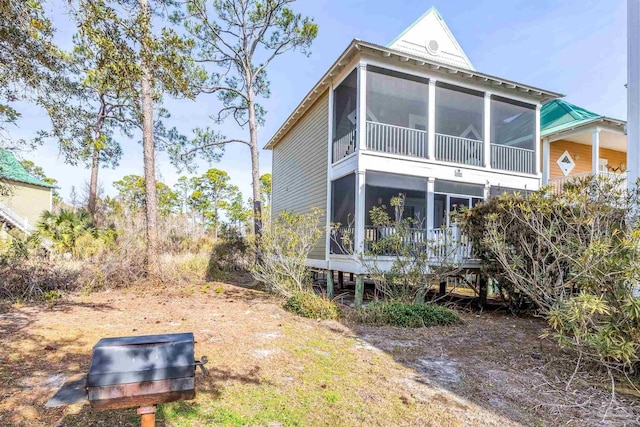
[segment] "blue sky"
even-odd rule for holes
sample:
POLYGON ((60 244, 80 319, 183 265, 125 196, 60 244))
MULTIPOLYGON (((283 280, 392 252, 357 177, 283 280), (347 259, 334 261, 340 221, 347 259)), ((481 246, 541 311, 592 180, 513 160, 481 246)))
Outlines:
MULTIPOLYGON (((626 2, 622 0, 456 0, 429 1, 407 0, 392 2, 385 0, 301 0, 294 4, 295 10, 314 18, 319 27, 319 34, 312 47, 312 54, 308 59, 299 53, 291 53, 276 60, 269 70, 272 96, 262 102, 268 111, 265 126, 259 130, 260 147, 264 145, 305 95, 354 37, 385 45, 433 5, 435 5, 475 67, 479 71, 565 94, 568 101, 598 113, 626 120, 626 2)), ((20 157, 32 160, 44 168, 48 175, 59 180, 63 197, 68 197, 72 185, 79 189, 85 187, 90 175, 87 168, 65 165, 52 141, 33 152, 23 152, 20 157)), ((165 104, 172 116, 168 123, 189 135, 194 127, 215 126, 209 117, 219 105, 213 96, 200 96, 196 102, 169 100, 165 104)), ((142 174, 142 147, 135 141, 121 140, 125 155, 117 170, 100 169, 100 183, 108 195, 114 193, 110 183, 128 174, 142 174)), ((246 196, 250 195, 250 165, 248 149, 242 145, 229 146, 221 161, 213 166, 227 171, 246 196)), ((29 138, 49 123, 43 112, 33 107, 26 107, 17 128, 11 130, 15 137, 29 138)), ((65 1, 57 0, 49 9, 59 30, 58 39, 61 46, 68 46, 73 26, 62 11, 65 1)), ((180 175, 161 153, 158 162, 158 178, 172 186, 180 175)), ((247 138, 248 130, 241 130, 231 121, 219 128, 228 136, 247 138)), ((262 173, 271 171, 271 152, 262 151, 260 160, 262 173)), ((206 170, 207 164, 202 163, 200 171, 206 170)))

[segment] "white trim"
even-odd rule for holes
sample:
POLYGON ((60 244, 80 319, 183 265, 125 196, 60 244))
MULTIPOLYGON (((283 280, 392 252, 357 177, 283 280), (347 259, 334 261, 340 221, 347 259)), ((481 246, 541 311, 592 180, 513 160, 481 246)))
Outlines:
POLYGON ((308 258, 305 261, 305 265, 311 268, 323 269, 327 269, 329 264, 328 260, 320 260, 316 259, 308 258))
POLYGON ((357 67, 357 88, 356 119, 357 120, 356 127, 356 137, 357 141, 356 148, 356 152, 366 148, 366 86, 367 80, 366 67, 366 63, 360 62, 357 67))
POLYGON ((534 153, 535 173, 537 174, 541 172, 540 163, 540 148, 541 148, 540 144, 541 138, 540 134, 541 124, 541 105, 537 103, 535 111, 535 130, 534 149, 534 153))
POLYGON ((368 65, 374 66, 385 69, 395 71, 413 76, 445 83, 455 86, 484 93, 490 90, 491 93, 505 98, 515 100, 529 105, 533 108, 540 100, 530 97, 522 96, 522 92, 517 92, 510 90, 504 90, 497 86, 493 86, 489 89, 486 84, 478 83, 471 79, 462 80, 449 77, 449 75, 429 70, 417 69, 410 64, 402 66, 398 64, 409 64, 407 63, 391 63, 383 61, 375 57, 364 54, 362 56, 368 65))
MULTIPOLYGON (((365 150, 363 154, 374 157, 379 157, 389 159, 406 161, 422 165, 423 168, 432 166, 435 168, 429 168, 430 170, 435 169, 438 167, 445 167, 457 169, 463 171, 478 171, 489 172, 495 175, 501 175, 537 179, 541 179, 541 174, 529 174, 511 171, 494 169, 487 170, 487 168, 481 166, 477 166, 431 160, 420 158, 400 155, 369 150, 365 150)), ((463 179, 461 182, 465 182, 463 179)))
POLYGON ((483 119, 484 133, 483 137, 484 161, 484 165, 487 169, 491 169, 491 102, 491 92, 485 92, 484 97, 484 115, 483 119))
POLYGON ((357 156, 351 156, 348 162, 343 162, 338 165, 334 165, 330 170, 328 178, 331 181, 338 179, 349 174, 354 173, 357 169, 357 156))
POLYGON ((600 140, 600 134, 601 128, 597 128, 592 131, 592 174, 597 175, 599 171, 599 163, 598 158, 599 160, 600 140))
POLYGON ((354 252, 357 254, 364 252, 364 233, 366 213, 365 185, 366 179, 366 171, 359 168, 355 177, 355 183, 356 187, 355 192, 356 199, 355 200, 355 209, 354 252))
POLYGON ((506 174, 502 171, 488 170, 484 168, 462 169, 452 165, 437 165, 415 161, 413 158, 392 158, 378 155, 378 153, 368 152, 362 158, 362 165, 364 169, 403 175, 413 176, 423 178, 432 178, 465 183, 484 185, 488 183, 491 185, 536 191, 540 188, 540 177, 529 175, 506 174), (456 171, 462 171, 462 176, 457 176, 456 171))
POLYGON ((330 229, 332 213, 332 182, 330 178, 332 169, 333 145, 332 137, 333 125, 333 86, 329 86, 328 107, 328 122, 327 120, 328 132, 327 159, 327 189, 326 193, 327 197, 326 205, 325 254, 325 260, 329 260, 330 246, 330 229))
POLYGON ((542 178, 542 184, 546 186, 549 182, 550 176, 550 142, 548 138, 544 138, 543 143, 543 155, 542 178))
POLYGON ((428 106, 427 111, 428 115, 427 138, 427 151, 428 149, 427 157, 431 160, 435 160, 435 112, 436 84, 436 79, 430 78, 428 84, 428 106))
POLYGON ((427 201, 426 224, 426 228, 431 231, 434 227, 434 200, 435 178, 429 176, 427 183, 427 201))

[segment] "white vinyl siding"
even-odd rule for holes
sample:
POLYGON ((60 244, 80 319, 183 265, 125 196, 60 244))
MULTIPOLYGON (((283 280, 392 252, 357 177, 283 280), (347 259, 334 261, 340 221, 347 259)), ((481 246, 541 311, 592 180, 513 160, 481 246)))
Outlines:
POLYGON ((317 101, 273 149, 272 184, 272 215, 274 219, 281 212, 285 210, 300 214, 310 212, 312 208, 320 208, 323 213, 320 219, 320 226, 323 230, 322 236, 317 242, 309 258, 325 260, 327 187, 328 157, 328 93, 324 93, 317 101))

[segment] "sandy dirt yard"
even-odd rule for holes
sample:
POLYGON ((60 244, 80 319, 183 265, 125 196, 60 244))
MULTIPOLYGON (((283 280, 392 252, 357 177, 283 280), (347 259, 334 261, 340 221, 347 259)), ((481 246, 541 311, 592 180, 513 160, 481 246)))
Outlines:
POLYGON ((579 369, 568 388, 567 383, 575 368, 552 342, 539 338, 544 325, 538 319, 509 317, 503 314, 462 314, 463 322, 456 326, 413 329, 363 327, 346 322, 318 321, 299 318, 281 309, 282 301, 264 292, 226 283, 176 287, 155 286, 71 296, 50 304, 3 305, 0 309, 0 426, 139 426, 135 409, 94 413, 88 405, 78 404, 64 408, 45 409, 45 403, 68 378, 87 372, 92 346, 102 337, 194 331, 196 339, 196 357, 208 355, 210 376, 197 373, 197 399, 158 406, 157 426, 283 426, 287 425, 348 426, 515 426, 519 425, 622 426, 640 425, 640 400, 620 394, 613 403, 603 377, 592 377, 579 369))

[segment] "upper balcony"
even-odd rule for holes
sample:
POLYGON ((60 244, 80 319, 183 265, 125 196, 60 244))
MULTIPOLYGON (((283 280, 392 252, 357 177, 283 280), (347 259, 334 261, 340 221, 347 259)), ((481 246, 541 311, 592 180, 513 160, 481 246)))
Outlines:
POLYGON ((535 105, 501 97, 484 92, 369 65, 365 68, 355 68, 333 91, 333 125, 332 134, 334 163, 352 154, 360 147, 369 151, 432 161, 535 175, 537 171, 536 163, 538 110, 535 105), (361 129, 364 134, 363 139, 356 133, 361 129), (359 116, 365 118, 360 123, 359 116))

